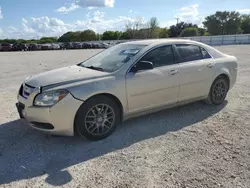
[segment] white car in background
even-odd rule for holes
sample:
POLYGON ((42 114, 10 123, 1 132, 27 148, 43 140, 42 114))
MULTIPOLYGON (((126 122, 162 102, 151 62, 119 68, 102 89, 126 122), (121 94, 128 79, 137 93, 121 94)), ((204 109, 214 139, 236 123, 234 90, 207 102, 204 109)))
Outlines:
POLYGON ((51 45, 51 49, 54 50, 59 50, 60 49, 60 45, 55 43, 52 43, 51 45))
POLYGON ((47 133, 72 136, 76 132, 88 139, 93 140, 103 139, 112 133, 120 122, 129 118, 146 114, 168 108, 200 100, 206 100, 209 104, 220 105, 224 101, 230 88, 235 84, 237 75, 237 58, 227 55, 207 45, 189 40, 173 39, 158 40, 146 40, 123 43, 112 47, 103 51, 79 64, 67 67, 60 68, 29 77, 22 84, 19 91, 17 107, 21 118, 25 118, 30 125, 34 128, 47 133))

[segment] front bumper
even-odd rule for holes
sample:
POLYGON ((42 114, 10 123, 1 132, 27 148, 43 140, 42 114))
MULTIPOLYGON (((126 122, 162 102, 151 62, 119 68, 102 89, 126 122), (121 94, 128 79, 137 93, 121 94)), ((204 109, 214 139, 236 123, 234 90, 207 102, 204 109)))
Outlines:
POLYGON ((26 99, 20 95, 18 95, 18 103, 16 104, 18 112, 19 112, 20 118, 24 118, 30 126, 40 131, 51 134, 55 135, 74 136, 74 119, 78 109, 82 105, 83 101, 78 100, 74 98, 70 93, 64 98, 53 106, 51 107, 39 107, 33 106, 33 100, 37 93, 34 92, 26 99))

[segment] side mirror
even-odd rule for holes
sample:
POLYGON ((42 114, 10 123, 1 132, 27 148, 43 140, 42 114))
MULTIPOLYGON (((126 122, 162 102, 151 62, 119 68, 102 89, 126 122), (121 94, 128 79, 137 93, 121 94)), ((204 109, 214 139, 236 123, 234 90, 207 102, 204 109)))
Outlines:
POLYGON ((132 69, 131 68, 132 72, 137 72, 141 70, 149 70, 153 69, 153 63, 148 61, 142 61, 138 62, 132 69))

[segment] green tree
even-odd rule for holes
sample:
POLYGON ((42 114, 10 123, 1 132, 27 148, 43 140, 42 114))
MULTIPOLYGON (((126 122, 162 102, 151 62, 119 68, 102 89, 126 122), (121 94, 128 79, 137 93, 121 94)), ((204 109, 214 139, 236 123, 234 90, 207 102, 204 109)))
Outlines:
POLYGON ((157 32, 156 30, 157 30, 158 27, 159 29, 159 23, 157 18, 156 17, 152 17, 149 21, 148 23, 149 33, 149 38, 153 38, 157 37, 157 33, 156 35, 157 32))
POLYGON ((102 36, 102 39, 105 40, 116 40, 115 37, 114 32, 112 31, 105 31, 102 36))
POLYGON ((115 31, 114 35, 116 39, 114 40, 119 40, 122 34, 122 32, 120 31, 115 31))
POLYGON ((191 28, 186 28, 181 32, 180 37, 186 37, 197 36, 198 34, 198 28, 194 27, 189 27, 191 28))
POLYGON ((92 30, 86 30, 82 32, 80 31, 73 32, 71 31, 64 34, 60 37, 59 38, 57 41, 60 42, 72 42, 89 41, 98 40, 96 33, 92 30))
POLYGON ((34 39, 30 39, 32 40, 26 40, 26 43, 29 44, 34 43, 38 43, 38 40, 34 39))
POLYGON ((241 22, 240 15, 239 13, 234 11, 230 12, 226 11, 220 12, 222 11, 218 11, 214 14, 206 17, 204 23, 203 21, 203 25, 207 28, 207 31, 212 35, 218 35, 235 34, 239 33, 240 29, 240 24, 241 22))
POLYGON ((2 43, 13 43, 11 44, 17 43, 17 40, 15 39, 4 39, 0 41, 2 43))
POLYGON ((96 33, 92 30, 86 30, 82 32, 80 32, 80 41, 92 41, 97 40, 97 38, 96 33))
POLYGON ((128 22, 125 26, 126 28, 125 32, 122 33, 120 37, 120 39, 140 39, 155 38, 159 38, 159 34, 161 30, 160 26, 159 28, 159 23, 156 17, 152 17, 147 23, 144 23, 143 19, 140 17, 139 17, 133 22, 128 22))
POLYGON ((161 28, 159 34, 159 38, 168 38, 168 32, 169 32, 167 28, 161 28))
POLYGON ((250 32, 250 15, 242 15, 241 18, 242 19, 240 29, 241 27, 242 32, 245 34, 249 34, 250 32))
POLYGON ((147 29, 146 25, 142 23, 144 22, 143 21, 141 17, 137 17, 135 21, 126 23, 125 27, 126 29, 125 28, 125 33, 122 34, 121 38, 125 38, 124 37, 131 39, 137 39, 146 38, 145 35, 145 29, 147 29))
POLYGON ((57 41, 57 38, 55 37, 43 37, 37 42, 41 44, 49 43, 53 43, 57 41))
POLYGON ((172 37, 178 37, 185 28, 193 27, 197 28, 199 27, 195 24, 189 23, 181 22, 175 25, 170 26, 169 31, 169 36, 172 37))
POLYGON ((59 37, 57 41, 60 42, 70 42, 79 41, 80 39, 80 34, 78 37, 78 33, 70 31, 64 34, 60 37, 59 37))
POLYGON ((120 37, 121 40, 128 40, 133 38, 131 34, 131 32, 125 31, 124 33, 123 31, 120 37))
POLYGON ((102 40, 102 34, 97 33, 96 36, 97 41, 98 40, 102 40))
POLYGON ((122 32, 118 31, 105 31, 102 36, 102 39, 105 40, 116 40, 120 39, 120 38, 122 34, 122 32))
POLYGON ((207 29, 201 28, 199 26, 198 30, 198 34, 199 36, 203 36, 205 34, 206 30, 207 29))

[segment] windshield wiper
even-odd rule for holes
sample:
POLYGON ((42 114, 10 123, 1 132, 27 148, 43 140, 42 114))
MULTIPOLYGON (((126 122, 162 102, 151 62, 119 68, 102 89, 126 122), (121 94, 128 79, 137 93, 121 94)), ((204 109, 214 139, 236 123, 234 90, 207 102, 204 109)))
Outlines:
POLYGON ((99 67, 91 66, 85 66, 83 67, 87 68, 100 71, 104 71, 103 68, 99 67))

